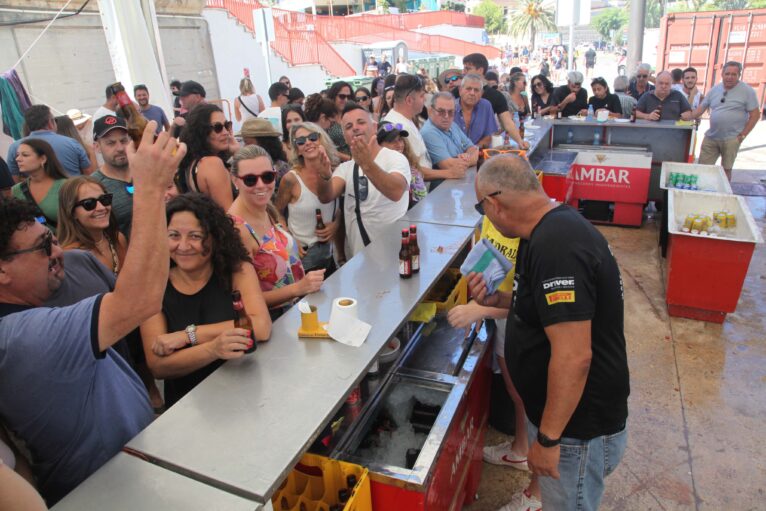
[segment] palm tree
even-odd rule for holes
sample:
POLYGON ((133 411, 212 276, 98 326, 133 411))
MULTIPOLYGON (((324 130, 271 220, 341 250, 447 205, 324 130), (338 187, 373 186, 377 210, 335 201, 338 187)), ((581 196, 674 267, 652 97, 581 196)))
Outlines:
POLYGON ((534 51, 536 34, 541 31, 549 30, 554 31, 557 29, 554 19, 554 12, 547 7, 543 6, 544 0, 522 0, 519 6, 511 14, 512 18, 510 29, 510 34, 515 37, 521 37, 529 35, 531 42, 531 51, 534 51))

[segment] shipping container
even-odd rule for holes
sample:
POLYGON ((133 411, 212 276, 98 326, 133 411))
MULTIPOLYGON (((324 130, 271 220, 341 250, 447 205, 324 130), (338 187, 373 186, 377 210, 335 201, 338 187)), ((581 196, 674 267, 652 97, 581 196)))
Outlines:
POLYGON ((657 70, 692 67, 698 70, 698 86, 706 93, 714 85, 720 82, 723 64, 728 61, 738 61, 744 65, 742 79, 756 90, 762 111, 766 86, 766 9, 677 13, 669 14, 662 18, 657 58, 657 70))

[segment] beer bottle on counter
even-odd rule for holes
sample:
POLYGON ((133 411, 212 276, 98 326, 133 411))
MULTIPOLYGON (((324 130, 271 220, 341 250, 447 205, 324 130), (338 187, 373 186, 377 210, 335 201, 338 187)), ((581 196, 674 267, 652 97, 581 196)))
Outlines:
POLYGON ((419 258, 420 252, 417 239, 417 227, 415 224, 411 224, 409 230, 410 231, 409 238, 409 249, 411 261, 411 265, 412 273, 414 274, 419 272, 420 263, 419 258))
POLYGON ((326 228, 326 227, 323 221, 321 209, 317 209, 315 210, 316 220, 316 230, 321 230, 326 228))
POLYGON ((411 278, 412 274, 411 258, 409 248, 409 229, 402 229, 401 248, 399 254, 399 277, 405 279, 411 278))
POLYGON ((524 120, 525 119, 521 118, 519 120, 519 134, 522 141, 524 140, 525 133, 524 120))
POLYGON ((116 96, 118 102, 117 113, 126 120, 128 134, 133 141, 136 149, 137 149, 143 136, 144 130, 148 122, 136 107, 126 92, 121 82, 116 82, 110 86, 114 95, 116 96))
POLYGON ((633 123, 635 123, 637 118, 636 109, 634 106, 630 118, 630 122, 633 123))
POLYGON ((242 300, 240 291, 234 290, 232 293, 232 298, 233 308, 235 312, 235 327, 245 329, 250 331, 250 338, 252 342, 252 347, 246 350, 245 353, 249 354, 253 352, 257 349, 257 342, 253 335, 253 327, 249 317, 246 313, 243 301, 242 300))
POLYGON ((661 120, 662 112, 663 107, 661 103, 660 103, 657 108, 656 110, 659 116, 658 121, 661 120))

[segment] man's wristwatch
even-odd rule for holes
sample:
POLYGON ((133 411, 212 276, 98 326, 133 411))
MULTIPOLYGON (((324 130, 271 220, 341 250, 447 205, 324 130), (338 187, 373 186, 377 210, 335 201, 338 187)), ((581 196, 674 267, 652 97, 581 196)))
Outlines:
POLYGON ((187 326, 185 330, 187 336, 188 344, 192 346, 197 346, 198 340, 196 334, 196 325, 192 324, 187 326))
POLYGON ((547 448, 556 446, 560 444, 561 438, 556 439, 552 439, 545 435, 545 434, 538 430, 537 440, 540 445, 547 448))

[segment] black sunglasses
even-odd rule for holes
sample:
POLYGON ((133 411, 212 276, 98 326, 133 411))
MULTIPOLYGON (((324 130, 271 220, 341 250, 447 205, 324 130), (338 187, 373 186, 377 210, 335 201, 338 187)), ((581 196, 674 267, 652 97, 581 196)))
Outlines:
POLYGON ((213 124, 209 126, 211 130, 218 134, 222 132, 224 129, 228 131, 230 131, 232 126, 232 122, 231 121, 227 121, 223 123, 218 122, 213 124))
POLYGON ((363 96, 358 96, 356 97, 356 101, 361 102, 366 101, 370 99, 369 96, 365 95, 361 95, 363 96))
POLYGON ((297 146, 303 146, 307 141, 316 142, 319 140, 320 136, 318 133, 311 133, 306 136, 295 137, 294 141, 297 146))
POLYGON ((359 200, 364 201, 368 198, 369 192, 368 178, 365 176, 360 176, 358 180, 359 184, 359 200))
POLYGON ((52 232, 48 230, 43 236, 43 240, 39 243, 29 248, 6 253, 1 257, 5 258, 22 254, 34 252, 39 250, 43 250, 47 257, 50 257, 52 253, 52 247, 54 244, 58 245, 58 241, 54 241, 52 232))
POLYGON ((93 211, 99 202, 106 207, 112 205, 113 194, 107 193, 95 198, 90 198, 79 201, 74 205, 73 210, 80 206, 87 211, 93 211))
POLYGON ((254 174, 250 174, 243 176, 238 176, 243 182, 247 187, 252 187, 256 185, 259 179, 261 180, 263 184, 268 185, 272 183, 276 180, 277 174, 275 171, 268 171, 258 175, 254 174))
POLYGON ((502 193, 502 190, 498 190, 487 195, 483 198, 477 203, 474 206, 477 212, 481 215, 485 215, 484 206, 483 208, 483 203, 487 198, 496 196, 502 193))
POLYGON ((724 91, 723 96, 720 101, 721 103, 725 103, 726 98, 728 91, 724 91))
POLYGON ((352 98, 352 95, 348 94, 337 94, 336 97, 342 100, 348 100, 352 98))

